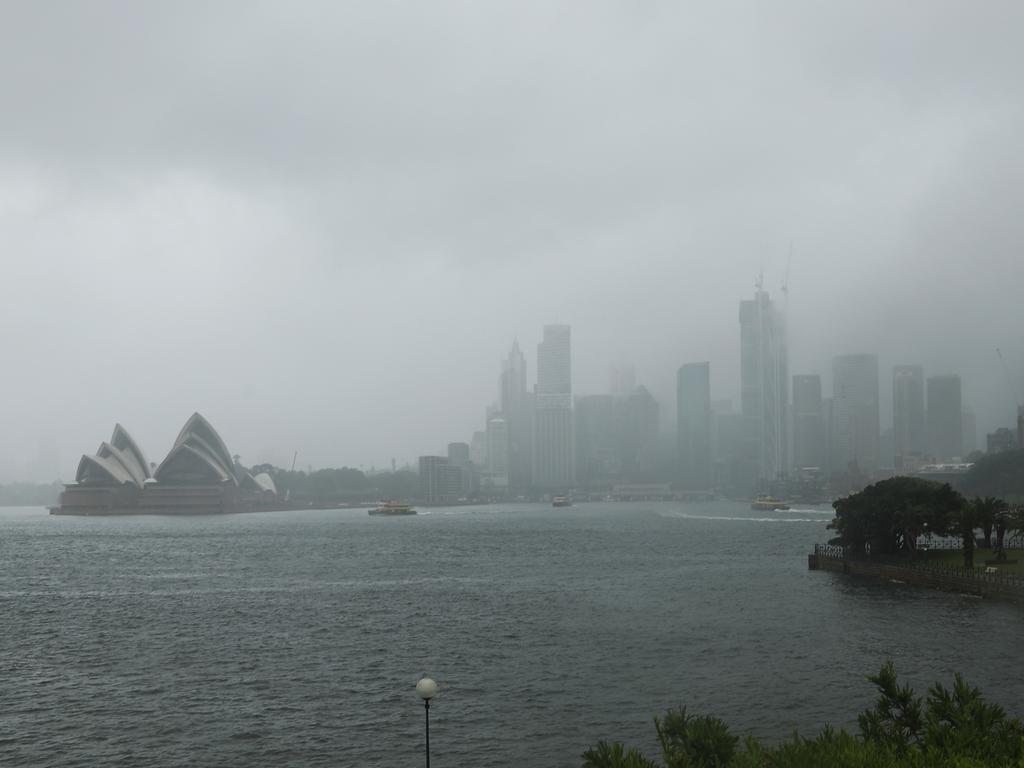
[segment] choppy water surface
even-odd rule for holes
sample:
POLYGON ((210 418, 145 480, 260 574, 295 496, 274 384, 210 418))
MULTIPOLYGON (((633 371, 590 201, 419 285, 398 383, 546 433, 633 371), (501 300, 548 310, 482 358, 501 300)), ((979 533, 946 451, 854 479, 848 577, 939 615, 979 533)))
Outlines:
POLYGON ((1024 697, 1024 679, 1013 673, 1022 612, 1014 606, 806 571, 806 553, 825 533, 828 512, 755 513, 741 504, 585 504, 561 511, 537 505, 436 509, 412 518, 371 518, 363 511, 317 511, 195 518, 53 518, 38 510, 0 510, 0 765, 30 765, 405 766, 421 764, 423 712, 412 687, 422 672, 436 677, 443 691, 430 710, 434 766, 575 766, 581 751, 601 738, 624 739, 653 751, 652 715, 677 704, 724 717, 738 732, 773 737, 832 723, 848 726, 873 695, 863 677, 890 656, 907 678, 921 687, 958 669, 1013 712, 1024 697))

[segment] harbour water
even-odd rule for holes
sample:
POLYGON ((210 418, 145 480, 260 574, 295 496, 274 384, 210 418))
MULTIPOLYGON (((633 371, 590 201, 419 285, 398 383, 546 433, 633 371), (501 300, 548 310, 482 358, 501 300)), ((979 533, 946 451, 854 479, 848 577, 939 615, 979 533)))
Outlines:
POLYGON ((442 691, 430 709, 433 766, 576 766, 581 752, 601 738, 626 740, 655 753, 651 716, 675 705, 723 717, 739 733, 774 738, 831 724, 849 726, 874 695, 864 678, 889 657, 919 690, 958 671, 1015 714, 1024 696, 1024 679, 1015 673, 1022 612, 1015 606, 807 570, 806 553, 827 535, 828 509, 762 513, 738 503, 584 504, 557 510, 537 504, 430 509, 409 517, 369 517, 364 510, 287 512, 213 517, 50 517, 41 509, 0 509, 0 765, 411 766, 422 761, 423 709, 412 688, 423 672, 437 678, 442 691))

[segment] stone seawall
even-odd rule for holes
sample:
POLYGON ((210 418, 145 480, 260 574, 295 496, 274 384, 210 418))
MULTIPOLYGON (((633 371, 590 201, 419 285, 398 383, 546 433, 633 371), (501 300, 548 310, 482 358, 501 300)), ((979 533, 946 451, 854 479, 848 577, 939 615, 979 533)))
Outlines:
POLYGON ((981 573, 976 576, 966 576, 934 569, 855 559, 843 559, 811 554, 807 560, 810 570, 824 570, 874 578, 890 582, 895 582, 965 594, 1024 602, 1024 581, 981 573))

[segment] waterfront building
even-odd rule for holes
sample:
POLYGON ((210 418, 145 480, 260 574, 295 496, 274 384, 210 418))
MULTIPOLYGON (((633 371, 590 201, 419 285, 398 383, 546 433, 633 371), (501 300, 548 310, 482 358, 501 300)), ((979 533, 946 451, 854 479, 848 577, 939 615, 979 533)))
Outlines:
POLYGON ((462 493, 462 473, 460 468, 450 463, 447 456, 428 455, 418 457, 419 489, 419 496, 422 502, 430 504, 447 504, 456 502, 462 493))
POLYGON ((712 470, 712 412, 710 392, 710 366, 708 362, 684 364, 677 372, 677 446, 679 465, 679 482, 681 490, 692 491, 709 491, 714 485, 712 470))
POLYGON ((925 392, 923 367, 919 365, 898 365, 893 367, 893 404, 894 460, 896 469, 900 470, 919 464, 926 452, 927 446, 925 419, 925 392))
POLYGON ((473 494, 477 491, 478 479, 470 457, 471 450, 470 445, 464 442, 454 442, 448 444, 448 460, 450 464, 459 468, 462 475, 462 496, 468 496, 473 494))
POLYGON ((849 354, 835 357, 833 361, 833 394, 831 408, 831 469, 833 473, 845 473, 858 472, 870 479, 879 467, 879 447, 880 427, 878 357, 873 354, 849 354))
POLYGON ((788 356, 784 315, 775 305, 766 291, 760 290, 760 283, 753 300, 741 300, 739 309, 740 337, 741 412, 747 420, 748 439, 752 444, 752 451, 756 457, 756 476, 751 478, 751 486, 776 480, 788 470, 787 448, 788 356))
POLYGON ((639 385, 628 395, 614 397, 614 426, 616 450, 622 478, 629 482, 647 481, 655 471, 658 453, 658 439, 659 407, 657 402, 645 386, 639 385))
POLYGON ((825 468, 827 461, 825 446, 825 432, 821 380, 820 375, 814 374, 793 375, 793 411, 793 450, 794 466, 798 469, 807 469, 812 467, 825 468))
POLYGON ((486 430, 487 440, 487 468, 482 478, 482 485, 490 490, 506 489, 509 484, 510 462, 510 450, 509 427, 507 420, 500 416, 495 416, 488 421, 486 430))
POLYGON ((618 480, 621 470, 616 451, 615 426, 615 398, 611 395, 590 395, 576 398, 574 412, 575 424, 576 476, 578 486, 590 492, 605 489, 618 480))
POLYGON ((732 409, 731 401, 713 401, 712 406, 712 477, 713 487, 731 495, 739 495, 750 493, 749 479, 757 473, 757 454, 752 452, 756 445, 747 439, 746 418, 732 409))
POLYGON ((501 415, 506 420, 508 435, 508 484, 519 489, 529 488, 532 481, 532 462, 533 428, 532 398, 527 390, 527 370, 525 357, 522 353, 516 340, 507 359, 502 362, 502 370, 499 382, 501 415))
POLYGON ((543 489, 566 489, 573 484, 576 463, 573 442, 571 351, 571 331, 569 325, 546 325, 543 330, 543 341, 538 344, 538 368, 534 402, 534 442, 533 473, 534 485, 543 489))
POLYGON ((274 482, 267 473, 252 475, 235 461, 219 434, 201 414, 193 413, 179 433, 169 453, 155 470, 129 434, 120 424, 116 425, 110 441, 101 444, 95 455, 83 455, 77 469, 75 482, 65 486, 60 505, 54 512, 69 514, 138 513, 167 514, 185 513, 190 514, 220 513, 272 507, 279 503, 274 482))
POLYGON ((962 386, 960 376, 951 374, 931 376, 927 380, 927 430, 929 443, 928 452, 936 461, 945 462, 961 457, 963 444, 962 421, 963 406, 962 401, 962 386))
POLYGON ((470 459, 472 463, 477 470, 482 470, 486 468, 487 462, 487 452, 486 431, 474 431, 470 444, 470 459))

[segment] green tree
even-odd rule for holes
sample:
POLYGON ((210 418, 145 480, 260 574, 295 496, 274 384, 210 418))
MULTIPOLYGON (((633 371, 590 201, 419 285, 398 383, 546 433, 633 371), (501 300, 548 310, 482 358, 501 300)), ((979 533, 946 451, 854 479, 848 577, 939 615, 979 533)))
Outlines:
POLYGON ((984 498, 976 497, 971 502, 977 526, 981 527, 984 535, 986 548, 992 548, 992 533, 1000 516, 1009 509, 1006 502, 995 497, 989 496, 984 498))
POLYGON ((899 686, 894 665, 888 660, 877 674, 867 678, 878 688, 879 696, 873 708, 858 715, 858 723, 863 740, 884 746, 901 755, 911 748, 919 745, 920 735, 924 727, 924 719, 921 700, 909 686, 899 686))
MULTIPOLYGON (((859 715, 860 736, 826 726, 815 738, 805 738, 796 733, 781 743, 767 746, 749 737, 740 747, 724 723, 716 718, 688 715, 684 708, 669 711, 663 719, 654 718, 666 768, 866 768, 986 768, 990 766, 1024 767, 1024 730, 1019 719, 1008 717, 1001 707, 985 702, 980 692, 957 675, 951 691, 940 684, 932 685, 924 702, 909 686, 900 685, 892 662, 885 662, 878 674, 868 677, 880 694, 873 707, 859 715)), ((583 753, 583 768, 659 768, 659 764, 649 759, 634 748, 603 741, 583 753)))
POLYGON ((904 551, 914 554, 918 537, 926 532, 945 535, 964 505, 964 498, 948 485, 918 478, 898 476, 870 485, 858 493, 836 500, 833 505, 837 515, 832 525, 839 535, 832 541, 851 548, 858 553, 863 553, 867 548, 876 553, 888 554, 904 551))

